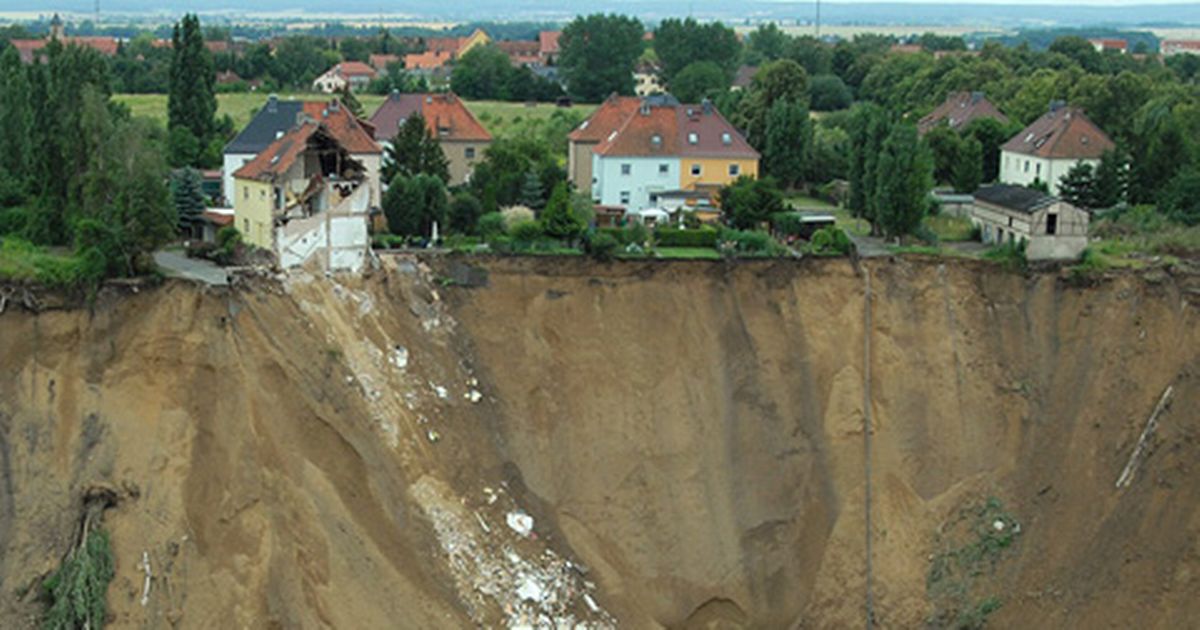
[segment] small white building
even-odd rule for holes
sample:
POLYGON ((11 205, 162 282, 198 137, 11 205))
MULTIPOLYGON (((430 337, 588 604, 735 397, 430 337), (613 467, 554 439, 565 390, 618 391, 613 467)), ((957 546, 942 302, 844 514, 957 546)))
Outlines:
POLYGON ((1089 213, 1055 197, 1021 186, 999 184, 982 187, 974 193, 975 201, 969 214, 973 224, 979 226, 983 242, 991 244, 1026 243, 1026 258, 1032 260, 1068 260, 1078 258, 1088 244, 1089 213))
POLYGON ((1060 181, 1077 163, 1084 162, 1097 166, 1102 155, 1115 147, 1113 141, 1078 108, 1064 106, 1060 101, 1052 104, 1050 110, 1004 144, 1001 149, 999 182, 1030 187, 1035 181, 1045 183, 1052 195, 1058 194, 1060 181))
POLYGON ((354 61, 345 61, 334 66, 313 81, 313 90, 329 94, 341 91, 348 86, 351 91, 363 91, 378 74, 376 70, 366 63, 354 61))
POLYGON ((638 97, 642 97, 661 93, 665 92, 660 78, 659 69, 655 66, 651 64, 641 64, 634 70, 635 88, 635 93, 638 97))

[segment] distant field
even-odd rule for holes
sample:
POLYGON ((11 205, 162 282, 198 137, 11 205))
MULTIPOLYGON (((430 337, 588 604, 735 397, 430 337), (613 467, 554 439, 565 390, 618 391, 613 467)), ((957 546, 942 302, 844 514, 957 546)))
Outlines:
MULTIPOLYGON (((467 101, 468 107, 492 134, 498 135, 514 123, 529 119, 547 119, 556 111, 563 110, 552 104, 539 104, 531 107, 521 103, 486 101, 467 101)), ((218 115, 231 115, 237 129, 243 128, 266 100, 268 94, 260 93, 218 94, 218 115)), ((135 116, 145 116, 165 123, 167 116, 167 96, 158 94, 120 94, 114 96, 114 100, 128 105, 135 116)), ((382 96, 361 94, 356 95, 369 115, 375 111, 386 97, 382 96)), ((304 93, 300 94, 280 94, 280 99, 320 99, 323 95, 304 93)), ((596 108, 592 105, 578 105, 569 109, 588 115, 596 108)))

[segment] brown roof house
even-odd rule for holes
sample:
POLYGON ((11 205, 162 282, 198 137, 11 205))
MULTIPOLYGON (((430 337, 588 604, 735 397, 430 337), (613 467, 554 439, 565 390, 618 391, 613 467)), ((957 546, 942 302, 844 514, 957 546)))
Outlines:
POLYGON ((629 115, 639 108, 640 98, 620 96, 614 93, 607 98, 593 113, 590 117, 568 135, 568 176, 578 191, 590 191, 594 183, 592 167, 592 159, 593 149, 621 126, 629 115))
POLYGON ((454 93, 402 94, 394 91, 375 112, 370 121, 375 128, 375 138, 381 142, 390 142, 397 134, 401 125, 413 114, 420 113, 425 120, 428 131, 438 142, 449 162, 450 184, 455 185, 468 181, 476 163, 482 160, 484 150, 490 145, 492 137, 454 93))
POLYGON ((359 270, 365 263, 369 245, 367 224, 370 210, 370 191, 367 169, 338 138, 338 132, 327 123, 303 111, 297 115, 295 125, 250 161, 235 172, 234 223, 247 242, 274 253, 281 267, 301 266, 313 261, 325 270, 359 270))
POLYGON ((560 52, 560 43, 561 31, 541 31, 538 36, 540 63, 547 66, 556 65, 560 52))
POLYGON ((1068 107, 1060 101, 1055 101, 1046 113, 1001 146, 1000 171, 999 182, 1027 186, 1037 181, 1046 183, 1051 194, 1058 195, 1060 179, 1079 162, 1086 162, 1097 166, 1102 155, 1115 147, 1113 141, 1088 118, 1080 108, 1068 107))
POLYGON ((938 126, 944 124, 953 130, 959 131, 976 119, 991 118, 1003 123, 1008 124, 1008 118, 980 92, 964 92, 951 93, 945 101, 918 122, 918 132, 923 135, 938 126))
POLYGON ((1057 198, 1023 186, 999 184, 982 187, 973 194, 974 202, 970 210, 970 219, 979 228, 983 242, 996 244, 1025 243, 1027 257, 1032 260, 1075 259, 1087 248, 1089 216, 1087 212, 1057 198))
POLYGON ((315 79, 313 83, 313 89, 328 94, 339 92, 348 86, 353 91, 360 91, 366 88, 378 74, 375 68, 365 63, 356 61, 345 61, 337 64, 315 79))

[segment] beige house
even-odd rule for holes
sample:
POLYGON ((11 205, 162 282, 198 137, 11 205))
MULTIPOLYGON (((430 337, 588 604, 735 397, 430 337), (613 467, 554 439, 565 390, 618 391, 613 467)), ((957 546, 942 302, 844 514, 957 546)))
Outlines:
POLYGON ((1088 238, 1089 213, 1059 199, 1026 187, 998 184, 981 188, 974 193, 974 203, 970 211, 970 218, 975 225, 979 226, 983 242, 992 244, 1025 243, 1026 257, 1031 260, 1066 260, 1078 258, 1087 246, 1088 238))
POLYGON ((365 262, 368 244, 367 221, 371 205, 371 190, 365 165, 354 157, 325 123, 301 112, 295 126, 235 172, 234 223, 247 243, 273 252, 282 267, 301 265, 317 255, 326 269, 357 269, 365 262))
POLYGON ((377 71, 370 65, 355 61, 348 61, 337 64, 313 81, 313 90, 330 94, 341 91, 346 88, 356 92, 364 90, 378 75, 377 71))
POLYGON ((484 152, 491 142, 492 137, 457 96, 451 93, 402 94, 394 91, 373 115, 370 122, 375 128, 375 138, 381 142, 389 143, 397 134, 402 124, 412 115, 418 113, 423 117, 430 135, 438 141, 449 163, 450 185, 457 185, 467 182, 477 163, 482 161, 484 152))

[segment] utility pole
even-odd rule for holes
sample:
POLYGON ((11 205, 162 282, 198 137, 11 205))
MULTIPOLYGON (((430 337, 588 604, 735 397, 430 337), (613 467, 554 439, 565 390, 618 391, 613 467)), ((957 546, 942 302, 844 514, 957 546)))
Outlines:
POLYGON ((820 37, 820 6, 821 8, 820 0, 816 0, 816 8, 815 31, 815 36, 819 41, 820 37))

